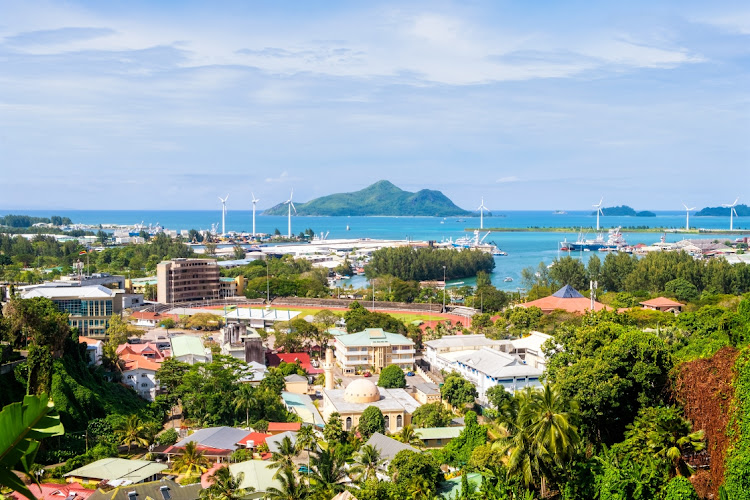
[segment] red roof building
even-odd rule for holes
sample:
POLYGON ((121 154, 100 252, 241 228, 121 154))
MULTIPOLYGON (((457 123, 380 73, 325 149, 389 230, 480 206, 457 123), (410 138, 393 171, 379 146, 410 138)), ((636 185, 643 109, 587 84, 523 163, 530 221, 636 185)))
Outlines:
POLYGON ((141 356, 157 362, 161 362, 171 354, 168 350, 163 351, 159 349, 155 343, 149 342, 144 344, 123 344, 118 346, 116 351, 118 355, 131 354, 141 356))
POLYGON ((657 311, 679 313, 682 311, 683 304, 664 297, 658 297, 653 299, 639 303, 646 309, 657 310, 657 311))
POLYGON ((239 441, 238 444, 246 448, 253 449, 265 443, 267 438, 272 436, 272 434, 261 433, 257 432, 250 433, 239 441))
POLYGON ((308 353, 270 353, 267 355, 268 367, 278 367, 282 361, 288 363, 299 363, 302 368, 310 375, 313 375, 323 373, 323 370, 312 366, 310 358, 308 353))
MULTIPOLYGON (((31 492, 37 499, 48 500, 85 500, 98 490, 94 489, 87 489, 78 483, 70 483, 68 484, 42 484, 40 485, 32 484, 28 486, 31 492)), ((17 492, 12 492, 8 494, 8 498, 13 498, 17 500, 28 500, 24 496, 17 492)))
POLYGON ((280 433, 289 431, 296 432, 301 429, 301 422, 269 422, 267 432, 272 435, 280 434, 280 433))
MULTIPOLYGON (((557 310, 562 310, 576 314, 583 314, 592 309, 592 304, 590 298, 587 298, 569 285, 566 285, 552 295, 519 305, 519 307, 539 307, 545 315, 557 310)), ((594 300, 593 307, 595 311, 605 310, 609 309, 607 306, 594 300)))

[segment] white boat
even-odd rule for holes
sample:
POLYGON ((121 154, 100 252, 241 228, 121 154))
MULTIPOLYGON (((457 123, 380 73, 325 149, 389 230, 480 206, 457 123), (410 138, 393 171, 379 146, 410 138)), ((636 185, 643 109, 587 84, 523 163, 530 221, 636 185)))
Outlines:
POLYGON ((513 280, 513 278, 511 277, 506 277, 504 280, 504 282, 512 282, 513 280))

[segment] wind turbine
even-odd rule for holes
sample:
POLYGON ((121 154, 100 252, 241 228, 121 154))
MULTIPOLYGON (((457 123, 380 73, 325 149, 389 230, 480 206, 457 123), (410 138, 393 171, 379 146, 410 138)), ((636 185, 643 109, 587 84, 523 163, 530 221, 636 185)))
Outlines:
POLYGON ((252 198, 252 233, 253 239, 256 235, 256 205, 260 200, 255 198, 254 193, 251 192, 252 198))
POLYGON ((686 231, 689 231, 689 212, 694 210, 697 208, 695 207, 689 208, 684 202, 682 203, 686 211, 686 231))
POLYGON ((596 230, 599 231, 600 229, 600 219, 599 221, 600 214, 603 215, 603 212, 601 208, 603 201, 603 196, 600 200, 599 204, 592 205, 596 210, 597 219, 596 226, 596 230))
POLYGON ((483 202, 483 196, 481 199, 481 203, 478 209, 480 212, 480 229, 483 229, 483 211, 485 210, 489 211, 483 202))
POLYGON ((229 194, 227 194, 225 198, 218 197, 222 204, 222 235, 226 234, 225 227, 226 205, 226 201, 228 200, 229 194))
POLYGON ((288 233, 287 238, 291 238, 292 234, 291 229, 291 213, 293 208, 296 215, 297 212, 292 201, 293 195, 293 189, 292 189, 290 194, 290 198, 286 201, 283 203, 288 205, 288 233))
POLYGON ((730 231, 734 230, 733 229, 733 216, 737 216, 737 213, 735 207, 738 203, 739 197, 737 197, 737 199, 731 204, 722 204, 722 207, 726 208, 730 208, 730 231))

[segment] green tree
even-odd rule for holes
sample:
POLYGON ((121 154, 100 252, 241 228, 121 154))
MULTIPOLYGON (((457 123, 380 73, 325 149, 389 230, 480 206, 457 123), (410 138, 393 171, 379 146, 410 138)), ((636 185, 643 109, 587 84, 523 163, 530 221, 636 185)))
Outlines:
POLYGON ((442 398, 455 408, 462 407, 469 404, 473 404, 478 395, 476 389, 473 384, 454 372, 449 375, 445 380, 441 390, 441 394, 442 398))
POLYGON ((374 406, 368 406, 363 412, 359 420, 358 428, 359 432, 365 440, 377 432, 384 434, 386 430, 384 417, 380 409, 374 406))
POLYGON ((378 382, 377 386, 385 388, 402 388, 406 387, 406 379, 403 371, 398 365, 390 365, 383 368, 379 376, 378 382))
POLYGON ((240 500, 246 496, 249 492, 254 491, 254 488, 250 487, 246 489, 240 487, 242 483, 244 475, 241 473, 236 476, 232 475, 228 466, 224 466, 216 470, 210 478, 212 482, 210 486, 200 491, 200 498, 207 500, 240 500))
POLYGON ((301 482, 297 481, 294 471, 290 469, 284 469, 277 473, 276 477, 280 484, 279 488, 273 487, 269 487, 266 492, 266 499, 271 500, 303 500, 308 498, 308 488, 301 482))
POLYGON ((676 477, 668 482, 664 492, 664 500, 699 500, 699 497, 690 481, 683 477, 676 477))
POLYGON ((464 420, 466 425, 459 435, 451 441, 436 455, 442 462, 458 466, 462 466, 468 463, 474 449, 487 443, 487 428, 478 424, 476 413, 472 411, 466 413, 464 420))
POLYGON ((305 450, 307 455, 308 485, 309 487, 310 461, 311 450, 317 445, 317 442, 314 428, 310 425, 303 425, 297 435, 296 447, 300 450, 305 450))
POLYGON ((130 453, 132 443, 133 445, 146 447, 150 444, 146 436, 146 426, 142 420, 136 415, 130 415, 129 417, 121 422, 121 425, 114 429, 114 433, 122 445, 127 445, 128 449, 130 453))
POLYGON ((272 452, 272 456, 267 468, 272 469, 277 469, 274 477, 277 477, 284 470, 295 470, 295 465, 294 460, 298 454, 298 448, 294 445, 289 436, 285 436, 279 443, 278 451, 272 452))
POLYGON ((209 461, 204 455, 203 451, 198 450, 196 443, 190 440, 185 446, 182 454, 177 457, 174 461, 172 468, 177 474, 183 474, 188 477, 205 473, 208 468, 209 461))
POLYGON ((565 256, 555 260, 549 272, 549 276, 553 283, 553 287, 561 287, 565 285, 569 285, 578 290, 586 289, 588 285, 586 269, 581 260, 575 259, 570 256, 565 256))
POLYGON ((233 247, 233 255, 234 259, 239 260, 241 260, 245 258, 246 254, 245 255, 245 250, 241 245, 237 244, 236 243, 233 247))
POLYGON ((351 470, 353 474, 357 474, 357 480, 359 483, 363 483, 372 478, 375 478, 377 470, 381 467, 385 460, 381 458, 379 450, 371 445, 365 444, 360 448, 359 452, 354 455, 354 465, 351 470))
POLYGON ((414 426, 418 428, 435 427, 444 427, 450 425, 453 418, 453 414, 445 408, 441 402, 436 402, 432 403, 426 404, 417 408, 412 415, 412 422, 414 426))
POLYGON ((236 410, 245 410, 245 417, 246 427, 249 427, 249 419, 250 409, 256 402, 255 393, 255 389, 251 384, 245 383, 240 385, 235 395, 234 402, 236 410))
POLYGON ((323 431, 324 437, 330 447, 334 444, 340 444, 345 442, 347 438, 347 433, 343 428, 341 417, 338 412, 334 412, 329 415, 329 417, 323 431))
POLYGON ((424 443, 419 439, 418 434, 413 425, 407 423, 396 436, 396 439, 401 442, 416 447, 420 448, 424 446, 424 443))
POLYGON ((664 289, 666 294, 676 298, 678 300, 687 302, 696 300, 700 297, 700 293, 695 285, 687 280, 682 278, 677 278, 666 283, 664 289))
POLYGON ((432 455, 416 452, 408 450, 399 451, 388 466, 388 473, 394 481, 399 484, 406 485, 415 479, 421 478, 426 479, 433 491, 441 480, 442 474, 438 463, 432 455))
POLYGON ((327 450, 321 449, 317 454, 313 470, 311 490, 317 493, 324 498, 331 498, 345 489, 345 485, 341 482, 347 477, 347 469, 345 457, 334 450, 327 450))
POLYGON ((179 437, 177 431, 173 428, 171 428, 166 430, 159 435, 156 440, 158 444, 163 446, 166 445, 174 445, 178 441, 179 437))

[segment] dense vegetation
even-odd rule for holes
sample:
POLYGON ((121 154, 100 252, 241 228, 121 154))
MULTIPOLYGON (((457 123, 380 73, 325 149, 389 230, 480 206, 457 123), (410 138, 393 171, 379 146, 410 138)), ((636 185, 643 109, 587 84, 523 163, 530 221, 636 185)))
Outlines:
MULTIPOLYGON (((719 207, 706 207, 698 211, 694 216, 714 216, 725 217, 729 215, 729 208, 721 206, 719 207)), ((750 206, 743 204, 739 204, 734 207, 738 216, 743 217, 750 216, 750 206)))
POLYGON ((40 223, 51 224, 57 226, 68 225, 72 224, 71 219, 67 217, 53 216, 49 218, 45 217, 34 217, 26 215, 10 215, 0 216, 0 226, 6 226, 14 228, 27 228, 31 227, 35 224, 40 223))
POLYGON ((494 269, 495 263, 492 255, 478 250, 466 250, 402 247, 379 249, 373 253, 371 260, 365 267, 365 273, 370 278, 385 275, 391 275, 404 280, 443 280, 445 266, 445 279, 454 279, 474 276, 481 271, 489 273, 494 269))
MULTIPOLYGON (((458 207, 440 191, 428 190, 421 190, 415 193, 404 191, 388 181, 381 180, 361 190, 354 192, 329 195, 296 205, 298 215, 317 216, 436 216, 440 217, 462 215, 468 215, 472 213, 458 207)), ((264 211, 264 215, 287 215, 288 207, 284 204, 280 204, 264 211)))
MULTIPOLYGON (((608 207, 602 208, 602 216, 626 216, 649 217, 655 217, 655 213, 648 211, 642 211, 636 212, 632 207, 625 205, 620 206, 608 207)), ((596 215, 596 212, 593 212, 593 215, 596 215)))

